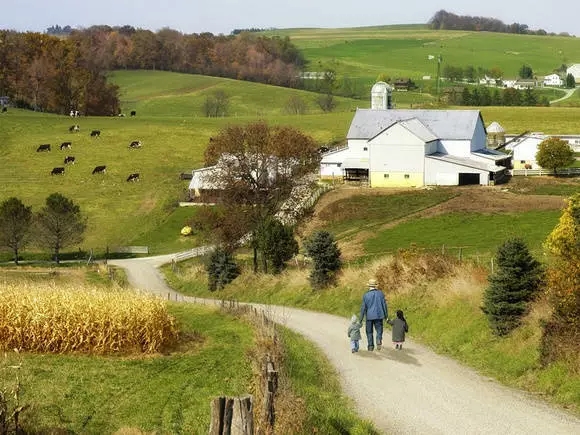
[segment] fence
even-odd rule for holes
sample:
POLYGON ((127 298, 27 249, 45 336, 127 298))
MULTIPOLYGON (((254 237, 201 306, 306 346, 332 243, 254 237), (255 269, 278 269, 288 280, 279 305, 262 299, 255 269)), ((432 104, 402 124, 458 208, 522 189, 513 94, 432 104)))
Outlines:
POLYGON ((172 263, 183 261, 195 257, 204 255, 212 251, 215 248, 211 246, 202 246, 200 247, 194 248, 188 251, 185 251, 174 255, 172 259, 172 263))
POLYGON ((530 176, 553 175, 580 175, 580 168, 564 168, 562 169, 558 169, 556 173, 552 170, 546 169, 514 169, 510 170, 511 176, 530 176))
POLYGON ((111 252, 118 253, 142 254, 149 254, 149 251, 148 246, 117 246, 119 247, 113 247, 111 252))

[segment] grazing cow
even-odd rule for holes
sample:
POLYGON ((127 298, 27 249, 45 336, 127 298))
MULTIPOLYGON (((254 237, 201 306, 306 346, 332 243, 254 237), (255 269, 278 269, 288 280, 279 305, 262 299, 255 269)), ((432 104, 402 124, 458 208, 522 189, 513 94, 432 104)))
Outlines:
POLYGON ((2 108, 2 113, 6 113, 7 112, 7 108, 8 107, 4 106, 2 108))
POLYGON ((132 141, 129 146, 129 148, 140 148, 142 144, 141 143, 140 141, 132 141))
POLYGON ((49 144, 40 144, 36 151, 39 152, 47 152, 51 151, 51 145, 49 144))
POLYGON ((325 153, 329 151, 329 148, 325 146, 322 146, 318 148, 318 152, 322 154, 323 153, 325 153))
POLYGON ((70 142, 63 142, 60 146, 60 150, 69 149, 71 149, 72 145, 72 143, 70 142))
POLYGON ((75 162, 75 157, 73 156, 66 156, 64 160, 64 164, 74 164, 75 162))
POLYGON ((106 165, 99 165, 94 168, 92 172, 93 176, 95 174, 102 174, 106 173, 106 165))
POLYGON ((139 173, 133 173, 129 175, 126 181, 129 182, 131 182, 140 181, 140 177, 139 173))
POLYGON ((71 125, 73 126, 69 127, 69 132, 73 132, 75 133, 80 131, 80 126, 78 125, 71 125))
POLYGON ((64 167, 56 167, 52 169, 51 174, 52 175, 64 175, 65 169, 64 167))
POLYGON ((90 134, 91 137, 100 137, 101 132, 99 131, 101 130, 92 130, 90 134))
POLYGON ((133 110, 130 112, 130 116, 133 117, 137 116, 136 115, 136 111, 134 110, 133 110))

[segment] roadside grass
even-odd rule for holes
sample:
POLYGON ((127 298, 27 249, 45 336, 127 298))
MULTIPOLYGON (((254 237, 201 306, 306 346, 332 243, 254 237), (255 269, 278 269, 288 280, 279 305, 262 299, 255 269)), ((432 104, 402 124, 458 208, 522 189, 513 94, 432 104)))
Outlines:
POLYGON ((530 250, 538 255, 541 251, 542 243, 557 223, 560 215, 560 211, 529 211, 516 213, 500 213, 488 214, 457 212, 425 218, 411 219, 392 228, 377 231, 376 236, 366 240, 364 244, 365 252, 369 255, 383 255, 413 246, 417 248, 436 251, 447 250, 457 255, 461 247, 461 255, 468 257, 474 257, 487 260, 493 256, 498 246, 510 237, 521 237, 527 244, 530 250))
POLYGON ((333 203, 321 211, 318 216, 324 223, 324 229, 334 234, 338 240, 357 233, 363 230, 369 230, 373 228, 396 220, 422 210, 429 208, 454 197, 457 193, 444 189, 436 189, 421 191, 408 191, 389 194, 371 193, 354 196, 333 203))
MULTIPOLYGON (((385 288, 390 312, 402 308, 410 326, 409 338, 424 343, 440 353, 449 355, 476 369, 484 375, 491 376, 506 384, 542 394, 546 398, 576 412, 580 412, 580 376, 562 361, 543 368, 539 361, 539 344, 542 323, 550 314, 544 300, 537 301, 519 329, 503 339, 492 335, 484 315, 480 308, 488 270, 466 260, 457 266, 452 274, 438 279, 416 278, 415 283, 405 282, 396 288, 385 288)), ((183 293, 203 297, 220 298, 291 306, 339 315, 346 319, 359 311, 361 298, 365 290, 364 284, 370 276, 377 276, 391 263, 392 257, 383 256, 359 265, 351 264, 343 268, 336 287, 313 291, 308 282, 309 269, 293 267, 276 276, 252 273, 250 266, 235 280, 224 289, 214 293, 207 291, 207 278, 200 259, 186 261, 176 273, 165 267, 163 271, 170 285, 183 293)))

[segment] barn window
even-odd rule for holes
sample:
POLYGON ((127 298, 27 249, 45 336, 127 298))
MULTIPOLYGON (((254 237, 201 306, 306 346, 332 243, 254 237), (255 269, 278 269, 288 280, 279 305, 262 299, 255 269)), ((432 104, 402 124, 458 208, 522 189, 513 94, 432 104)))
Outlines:
POLYGON ((389 178, 389 174, 384 174, 384 178, 387 179, 389 178))
POLYGON ((404 177, 405 179, 409 179, 410 177, 410 175, 409 174, 405 174, 404 177))
POLYGON ((525 164, 527 162, 525 160, 521 160, 520 162, 521 164, 525 164))
POLYGON ((368 149, 368 147, 365 147, 364 146, 363 151, 367 151, 368 149))

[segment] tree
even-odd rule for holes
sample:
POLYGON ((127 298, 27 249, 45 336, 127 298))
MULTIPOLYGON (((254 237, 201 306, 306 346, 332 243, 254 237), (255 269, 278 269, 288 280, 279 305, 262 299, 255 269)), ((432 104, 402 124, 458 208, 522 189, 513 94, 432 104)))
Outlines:
POLYGON ((227 116, 229 105, 229 98, 227 94, 222 90, 216 90, 212 94, 207 96, 203 106, 203 110, 206 117, 222 117, 227 116))
POLYGON ((290 114, 297 115, 301 115, 307 113, 307 106, 304 100, 300 96, 296 95, 291 95, 287 101, 285 107, 285 111, 290 114))
POLYGON ((553 261, 551 261, 546 274, 546 285, 549 301, 553 309, 552 317, 544 326, 541 350, 543 363, 552 361, 559 357, 569 356, 568 360, 572 361, 577 360, 578 343, 580 339, 580 192, 570 197, 557 225, 547 238, 545 245, 547 251, 552 255, 553 261))
POLYGON ((325 112, 332 112, 336 106, 336 102, 334 96, 330 93, 326 93, 328 94, 323 94, 319 95, 316 99, 316 102, 321 109, 325 112))
POLYGON ((262 252, 259 240, 259 236, 267 221, 275 215, 281 205, 291 194, 293 187, 300 185, 308 185, 309 180, 307 176, 318 168, 320 159, 316 143, 311 137, 292 127, 279 126, 271 127, 264 122, 256 122, 241 126, 227 126, 210 142, 205 153, 205 161, 207 166, 215 165, 215 170, 208 173, 206 180, 219 190, 222 204, 227 204, 233 216, 245 216, 244 221, 248 223, 248 229, 254 254, 254 271, 258 271, 258 251, 262 252))
POLYGON ((523 79, 529 79, 533 78, 533 71, 531 67, 529 65, 525 64, 520 68, 519 72, 519 76, 523 79))
POLYGON ((86 228, 86 220, 81 213, 80 207, 71 200, 58 193, 54 193, 46 198, 46 204, 36 216, 37 230, 35 236, 39 244, 50 249, 54 256, 54 261, 58 264, 61 250, 68 246, 80 243, 83 239, 83 234, 86 228))
POLYGON ((32 219, 31 207, 26 207, 18 198, 12 197, 3 202, 0 206, 0 246, 6 247, 11 249, 14 255, 14 262, 18 265, 19 250, 25 246, 29 232, 32 219))
POLYGON ((536 162, 542 167, 551 169, 557 174, 557 169, 569 166, 574 162, 574 153, 568 142, 557 137, 551 137, 546 139, 539 144, 537 153, 536 154, 536 162))
POLYGON ((527 106, 536 106, 538 103, 538 99, 536 94, 534 90, 528 87, 529 88, 526 88, 524 92, 522 101, 522 105, 527 106))
POLYGON ((482 310, 486 314, 491 328, 496 335, 502 336, 507 334, 518 326, 521 318, 528 311, 528 304, 538 292, 542 277, 542 270, 539 262, 532 257, 524 241, 518 238, 511 238, 498 248, 496 257, 498 271, 488 277, 489 286, 485 291, 482 310))
MULTIPOLYGON (((275 218, 270 218, 267 222, 260 236, 260 248, 263 253, 264 259, 272 264, 272 270, 275 274, 281 272, 284 268, 285 262, 289 260, 298 253, 298 244, 295 239, 292 227, 284 225, 275 218)), ((264 268, 267 269, 267 264, 264 268)))
POLYGON ((310 280, 312 287, 318 289, 326 287, 334 283, 337 273, 340 269, 342 264, 341 259, 341 252, 332 234, 326 231, 318 231, 311 236, 305 243, 305 248, 308 256, 312 258, 313 262, 313 269, 310 275, 310 280))
POLYGON ((566 77, 565 84, 567 88, 575 88, 576 84, 575 79, 575 77, 570 73, 566 75, 566 77))
POLYGON ((239 267, 235 262, 232 253, 221 248, 216 248, 211 254, 206 265, 206 270, 208 274, 208 286, 210 291, 214 291, 222 289, 236 278, 240 273, 239 267))

